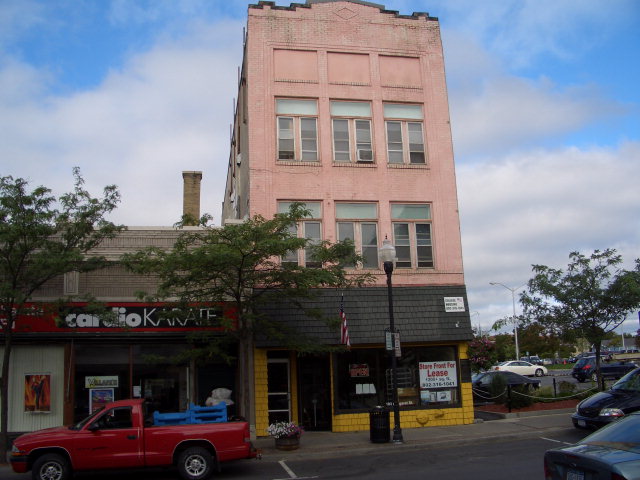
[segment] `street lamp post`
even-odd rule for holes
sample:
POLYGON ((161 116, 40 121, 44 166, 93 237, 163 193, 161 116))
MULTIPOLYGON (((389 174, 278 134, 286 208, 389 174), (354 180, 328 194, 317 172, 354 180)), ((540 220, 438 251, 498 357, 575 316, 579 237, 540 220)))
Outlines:
POLYGON ((510 291, 511 291, 512 297, 513 318, 514 324, 514 335, 516 355, 516 360, 520 360, 519 348, 518 335, 517 326, 518 328, 518 323, 516 315, 515 304, 515 292, 527 284, 523 284, 517 287, 509 287, 501 283, 497 282, 490 282, 490 285, 495 286, 501 286, 505 288, 510 291))
POLYGON ((380 250, 380 255, 387 278, 388 299, 390 332, 392 340, 391 359, 392 381, 392 397, 394 418, 393 443, 403 443, 403 437, 400 422, 397 379, 397 361, 395 347, 395 331, 393 305, 392 282, 392 275, 396 254, 395 247, 386 237, 380 250))

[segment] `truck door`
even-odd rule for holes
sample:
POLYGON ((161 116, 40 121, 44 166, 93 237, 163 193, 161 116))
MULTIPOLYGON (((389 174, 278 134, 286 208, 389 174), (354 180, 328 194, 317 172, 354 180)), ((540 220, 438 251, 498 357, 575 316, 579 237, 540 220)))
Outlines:
POLYGON ((143 466, 144 457, 141 425, 133 425, 132 406, 123 406, 110 409, 85 427, 74 443, 73 462, 75 469, 92 469, 125 468, 143 466))

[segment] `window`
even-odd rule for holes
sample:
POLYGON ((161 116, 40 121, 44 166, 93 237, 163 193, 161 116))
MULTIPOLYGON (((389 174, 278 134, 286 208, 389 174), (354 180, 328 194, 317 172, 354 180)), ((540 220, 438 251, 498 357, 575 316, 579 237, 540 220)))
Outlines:
POLYGON ((118 407, 110 410, 100 417, 93 425, 99 429, 120 429, 133 428, 132 419, 131 407, 118 407))
MULTIPOLYGON (((460 405, 460 367, 456 355, 455 347, 450 346, 430 347, 402 347, 402 357, 398 358, 397 369, 398 394, 399 406, 404 409, 419 408, 423 409, 456 407, 460 405)), ((391 373, 388 363, 388 353, 381 348, 353 349, 338 355, 336 365, 335 389, 339 413, 350 413, 354 411, 366 411, 378 405, 390 405, 392 401, 392 384, 391 373)))
POLYGON ((278 160, 285 160, 318 161, 317 139, 317 102, 313 100, 291 99, 276 99, 278 160))
POLYGON ((331 108, 333 135, 334 161, 339 162, 373 162, 373 158, 371 127, 371 104, 366 102, 331 101, 331 108))
POLYGON ((426 158, 423 127, 423 114, 421 106, 417 105, 393 104, 384 104, 384 112, 386 127, 388 162, 392 164, 426 164, 426 158))
POLYGON ((336 208, 337 230, 338 240, 343 241, 349 239, 354 242, 356 250, 363 258, 361 267, 367 269, 379 269, 378 250, 377 225, 377 205, 370 203, 337 203, 336 208))
POLYGON ((397 257, 396 268, 421 268, 434 267, 431 228, 431 217, 430 204, 393 204, 391 208, 394 242, 397 257))
MULTIPOLYGON (((297 225, 291 227, 291 233, 296 236, 300 236, 309 240, 309 246, 299 251, 292 251, 282 257, 281 262, 284 264, 295 264, 312 268, 317 268, 321 267, 321 263, 313 258, 312 248, 321 242, 321 202, 306 202, 304 205, 310 212, 311 217, 302 221, 297 225)), ((289 207, 294 202, 278 202, 278 213, 285 213, 289 211, 289 207)))

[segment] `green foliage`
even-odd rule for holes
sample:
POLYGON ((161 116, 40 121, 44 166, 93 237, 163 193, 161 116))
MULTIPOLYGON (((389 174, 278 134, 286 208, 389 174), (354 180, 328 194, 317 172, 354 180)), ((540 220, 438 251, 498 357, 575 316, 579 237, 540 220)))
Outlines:
POLYGON ((513 336, 509 334, 498 334, 493 337, 495 344, 496 363, 497 362, 512 360, 515 358, 515 344, 513 336))
POLYGON ((565 397, 570 396, 576 393, 577 388, 576 384, 568 381, 562 381, 558 383, 558 396, 565 397))
POLYGON ((596 250, 589 256, 573 251, 569 256, 570 260, 566 271, 541 265, 533 265, 534 276, 528 283, 528 290, 520 295, 520 300, 523 306, 523 321, 541 325, 545 332, 571 341, 583 336, 594 348, 599 355, 602 340, 623 322, 627 314, 640 308, 640 259, 635 259, 635 270, 625 270, 621 268, 622 258, 612 248, 602 251, 596 250))
MULTIPOLYGON (((320 288, 345 288, 367 284, 373 277, 369 274, 348 274, 343 266, 353 264, 360 260, 351 241, 314 244, 308 239, 297 237, 296 225, 311 213, 300 204, 295 202, 287 213, 275 215, 272 219, 256 216, 241 223, 215 227, 208 224, 209 219, 205 216, 200 223, 200 228, 185 230, 169 251, 151 247, 123 257, 123 263, 133 272, 155 276, 160 282, 156 292, 141 292, 152 300, 178 299, 174 306, 184 308, 193 303, 233 302, 236 310, 222 320, 224 336, 210 337, 200 343, 202 348, 208 348, 230 336, 240 341, 252 338, 257 333, 279 341, 284 346, 294 346, 299 351, 313 351, 321 347, 316 342, 304 340, 303 332, 294 332, 284 324, 278 322, 265 313, 269 304, 286 301, 302 309, 302 300, 315 296, 320 288), (280 258, 302 249, 312 256, 319 268, 307 268, 294 263, 281 263, 280 258)), ((319 311, 305 310, 306 316, 318 318, 319 311)), ((333 317, 326 322, 338 326, 333 317)))
POLYGON ((530 387, 523 385, 519 385, 511 388, 511 408, 518 409, 530 406, 535 402, 535 393, 530 387))
POLYGON ((36 290, 52 279, 71 271, 87 272, 102 267, 105 263, 105 258, 86 255, 105 238, 113 236, 122 228, 106 220, 105 216, 115 209, 121 198, 115 186, 105 186, 102 198, 94 198, 84 188, 84 181, 78 168, 73 171, 75 183, 73 191, 56 198, 47 187, 39 186, 30 191, 26 180, 9 176, 0 177, 0 311, 5 347, 2 367, 0 447, 0 458, 4 458, 6 445, 9 366, 13 328, 22 315, 32 313, 33 307, 27 305, 36 290))

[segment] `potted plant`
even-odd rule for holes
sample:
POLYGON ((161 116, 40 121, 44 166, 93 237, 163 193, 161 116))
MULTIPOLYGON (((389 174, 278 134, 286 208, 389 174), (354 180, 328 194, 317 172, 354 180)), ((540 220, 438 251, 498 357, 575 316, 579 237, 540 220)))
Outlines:
POLYGON ((275 439, 275 447, 282 450, 294 450, 299 448, 299 442, 300 436, 303 432, 303 428, 292 422, 281 421, 270 424, 266 432, 275 439))

